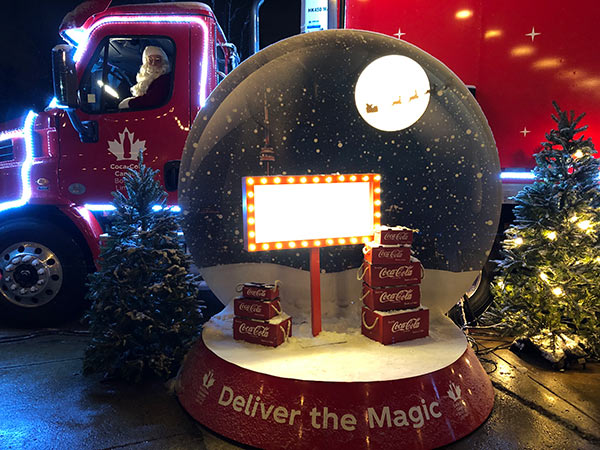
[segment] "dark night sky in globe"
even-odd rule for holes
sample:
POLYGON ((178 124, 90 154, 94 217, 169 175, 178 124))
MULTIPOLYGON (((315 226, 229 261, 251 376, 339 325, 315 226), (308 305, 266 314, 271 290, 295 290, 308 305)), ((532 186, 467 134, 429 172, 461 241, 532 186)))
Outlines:
MULTIPOLYGON (((0 36, 2 44, 2 55, 0 59, 0 123, 21 116, 29 109, 40 110, 46 106, 53 95, 51 65, 51 50, 55 45, 64 43, 58 34, 58 28, 64 16, 80 4, 82 0, 33 0, 35 1, 11 2, 10 9, 3 3, 2 25, 0 29, 0 36)), ((289 36, 299 33, 300 27, 300 0, 265 0, 260 10, 261 48, 289 36)), ((250 29, 249 19, 252 0, 207 0, 203 3, 207 3, 215 12, 218 20, 229 40, 237 46, 242 58, 246 58, 248 54, 250 29)), ((139 1, 113 0, 112 5, 140 3, 148 3, 152 0, 139 1)))

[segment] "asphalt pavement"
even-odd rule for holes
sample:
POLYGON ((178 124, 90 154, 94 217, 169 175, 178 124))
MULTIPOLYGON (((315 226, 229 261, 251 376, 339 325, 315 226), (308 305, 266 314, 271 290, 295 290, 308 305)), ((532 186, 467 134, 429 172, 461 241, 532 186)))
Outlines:
MULTIPOLYGON (((134 386, 119 382, 105 382, 100 375, 86 376, 82 375, 82 359, 89 337, 81 326, 77 323, 53 330, 19 330, 0 324, 0 449, 234 449, 243 448, 201 427, 181 407, 175 395, 163 383, 148 383, 134 386)), ((596 363, 573 367, 563 372, 554 371, 537 361, 525 361, 504 347, 484 355, 483 363, 490 376, 495 389, 495 405, 489 419, 474 433, 446 447, 452 449, 584 449, 600 448, 600 364, 596 363)), ((477 336, 480 348, 495 348, 503 342, 486 336, 477 336)))

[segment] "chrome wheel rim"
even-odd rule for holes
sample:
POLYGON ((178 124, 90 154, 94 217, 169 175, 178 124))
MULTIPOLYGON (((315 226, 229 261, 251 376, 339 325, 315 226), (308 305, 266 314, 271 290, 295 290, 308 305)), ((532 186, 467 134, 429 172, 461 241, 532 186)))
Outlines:
POLYGON ((53 300, 59 292, 63 282, 63 271, 60 261, 49 248, 39 243, 25 241, 14 244, 0 252, 0 272, 2 276, 0 290, 4 298, 17 306, 32 308, 43 306, 53 300))

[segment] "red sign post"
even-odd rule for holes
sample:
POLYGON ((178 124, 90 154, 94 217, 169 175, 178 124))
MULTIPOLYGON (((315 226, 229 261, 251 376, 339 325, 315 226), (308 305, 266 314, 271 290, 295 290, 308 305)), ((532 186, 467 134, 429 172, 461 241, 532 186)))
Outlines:
POLYGON ((310 255, 310 268, 311 302, 311 324, 313 336, 317 336, 322 330, 321 317, 321 303, 320 280, 320 256, 318 248, 311 248, 310 255))

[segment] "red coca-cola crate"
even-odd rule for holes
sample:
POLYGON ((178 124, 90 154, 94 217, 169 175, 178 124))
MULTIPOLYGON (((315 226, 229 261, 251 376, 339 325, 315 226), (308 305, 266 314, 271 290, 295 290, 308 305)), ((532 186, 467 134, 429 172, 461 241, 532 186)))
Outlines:
POLYGON ((372 310, 365 306, 362 307, 362 325, 361 330, 363 335, 381 343, 387 345, 428 336, 429 326, 429 310, 423 306, 418 309, 405 311, 393 311, 385 312, 372 310))
POLYGON ((411 245, 413 240, 413 235, 415 230, 402 226, 390 227, 383 226, 375 230, 374 237, 375 243, 385 245, 411 245))
POLYGON ((241 317, 262 320, 268 320, 282 313, 279 299, 269 300, 266 301, 254 299, 250 299, 243 297, 238 297, 234 299, 234 314, 241 317))
MULTIPOLYGON (((261 283, 253 282, 243 283, 241 287, 241 292, 243 297, 261 300, 273 300, 279 297, 279 286, 277 283, 273 284, 261 283)), ((238 289, 239 292, 239 286, 238 289)))
POLYGON ((392 310, 416 308, 420 306, 420 286, 417 284, 413 285, 393 286, 388 286, 375 288, 363 283, 362 288, 362 302, 371 309, 385 311, 392 310))
POLYGON ((291 317, 283 313, 267 321, 263 321, 238 317, 234 317, 233 324, 233 337, 237 340, 243 340, 252 343, 275 347, 281 345, 287 338, 291 336, 292 328, 291 317))
POLYGON ((371 264, 382 265, 404 264, 410 262, 411 254, 411 247, 408 245, 381 245, 374 242, 366 244, 363 248, 364 260, 371 264))
POLYGON ((416 258, 412 257, 409 263, 404 264, 386 265, 379 265, 371 264, 366 261, 363 262, 358 274, 358 278, 372 287, 394 286, 419 284, 423 276, 423 268, 421 264, 416 258))

